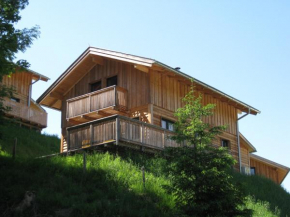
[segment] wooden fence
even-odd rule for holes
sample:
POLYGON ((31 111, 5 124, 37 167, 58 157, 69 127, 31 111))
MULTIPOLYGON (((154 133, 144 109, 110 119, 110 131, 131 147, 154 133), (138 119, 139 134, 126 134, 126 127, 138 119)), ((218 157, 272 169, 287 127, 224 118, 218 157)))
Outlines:
POLYGON ((67 114, 66 118, 72 118, 78 116, 83 115, 103 109, 111 107, 115 107, 120 110, 126 110, 127 108, 127 90, 123 88, 116 86, 112 86, 110 87, 104 88, 100 90, 92 92, 87 94, 72 98, 67 100, 67 114))

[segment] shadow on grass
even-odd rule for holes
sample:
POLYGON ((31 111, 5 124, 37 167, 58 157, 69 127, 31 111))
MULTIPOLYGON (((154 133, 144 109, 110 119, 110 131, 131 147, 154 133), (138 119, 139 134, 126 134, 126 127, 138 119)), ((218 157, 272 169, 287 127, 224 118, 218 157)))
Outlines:
MULTIPOLYGON (((38 216, 55 216, 55 211, 72 208, 72 216, 172 216, 172 211, 170 207, 160 206, 160 199, 156 194, 154 197, 153 192, 134 192, 125 182, 117 180, 115 174, 113 174, 93 165, 101 162, 96 159, 94 163, 92 158, 88 163, 88 170, 84 173, 82 167, 81 156, 76 157, 55 157, 47 159, 21 160, 14 161, 7 157, 0 157, 0 169, 1 173, 0 186, 0 213, 5 213, 9 215, 10 211, 22 200, 26 191, 34 191, 36 195, 36 210, 38 216)), ((32 216, 32 209, 25 211, 24 216, 32 216)))

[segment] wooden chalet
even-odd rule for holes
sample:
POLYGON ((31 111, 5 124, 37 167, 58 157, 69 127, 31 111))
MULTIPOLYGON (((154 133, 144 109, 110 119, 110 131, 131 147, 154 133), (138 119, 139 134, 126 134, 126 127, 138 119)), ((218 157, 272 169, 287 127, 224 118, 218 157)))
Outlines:
POLYGON ((8 118, 12 118, 18 123, 22 126, 30 129, 34 129, 40 131, 47 126, 47 114, 45 110, 37 103, 31 98, 32 92, 32 85, 40 80, 47 82, 49 78, 45 76, 31 70, 27 70, 23 71, 19 71, 15 73, 11 74, 11 76, 4 76, 2 81, 0 84, 3 85, 14 88, 15 92, 12 98, 4 98, 3 105, 11 108, 12 109, 4 114, 8 118))
MULTIPOLYGON (((190 89, 192 77, 183 73, 177 68, 173 68, 156 60, 92 47, 88 47, 51 86, 41 95, 37 101, 41 105, 61 111, 61 141, 60 152, 68 152, 84 148, 92 148, 100 145, 111 144, 141 148, 143 150, 161 150, 165 147, 174 147, 179 145, 167 137, 173 134, 173 124, 176 119, 174 115, 176 109, 183 106, 182 99, 190 89)), ((254 115, 258 114, 259 110, 228 95, 194 78, 195 93, 203 95, 202 104, 215 103, 216 107, 213 116, 205 118, 205 121, 213 125, 228 125, 227 129, 214 141, 214 145, 227 147, 238 162, 237 169, 246 171, 250 170, 249 152, 256 150, 243 140, 238 132, 238 114, 244 113, 254 115)))

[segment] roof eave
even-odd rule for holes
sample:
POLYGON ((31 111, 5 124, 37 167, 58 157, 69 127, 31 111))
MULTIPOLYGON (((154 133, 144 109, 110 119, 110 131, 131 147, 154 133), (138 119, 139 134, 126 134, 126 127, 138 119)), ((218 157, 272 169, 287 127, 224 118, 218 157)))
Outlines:
POLYGON ((250 152, 250 157, 254 158, 256 160, 261 161, 265 163, 273 166, 278 167, 281 169, 283 169, 289 172, 290 168, 285 166, 272 161, 267 159, 254 154, 251 154, 250 152))

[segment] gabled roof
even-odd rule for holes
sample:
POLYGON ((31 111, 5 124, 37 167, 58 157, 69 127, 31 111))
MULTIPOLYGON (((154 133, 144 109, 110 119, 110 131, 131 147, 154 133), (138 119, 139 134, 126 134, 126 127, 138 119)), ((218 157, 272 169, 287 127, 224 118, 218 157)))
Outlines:
POLYGON ((180 76, 188 80, 194 80, 194 83, 200 86, 204 89, 221 97, 225 98, 227 102, 231 103, 236 106, 240 110, 246 112, 250 111, 250 113, 255 115, 261 112, 253 107, 239 100, 234 98, 219 90, 213 87, 178 70, 151 58, 147 58, 129 54, 113 51, 92 47, 88 47, 60 76, 37 100, 37 102, 45 106, 60 110, 61 106, 61 103, 56 101, 56 99, 53 99, 52 95, 56 96, 59 100, 75 83, 72 81, 79 81, 84 75, 89 70, 98 62, 102 60, 97 58, 106 58, 113 59, 130 63, 134 64, 138 68, 139 67, 148 70, 151 68, 156 70, 160 69, 165 70, 180 76), (72 79, 66 79, 68 78, 74 78, 72 79))

